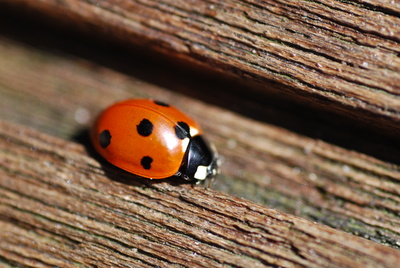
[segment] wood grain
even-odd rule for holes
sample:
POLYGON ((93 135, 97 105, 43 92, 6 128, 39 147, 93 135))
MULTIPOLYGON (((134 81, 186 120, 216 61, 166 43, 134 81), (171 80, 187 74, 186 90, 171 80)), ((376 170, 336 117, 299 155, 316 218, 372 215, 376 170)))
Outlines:
POLYGON ((258 84, 261 88, 253 93, 259 95, 261 103, 266 91, 287 95, 296 100, 350 117, 396 137, 399 133, 400 106, 399 97, 400 68, 399 51, 400 9, 396 1, 367 1, 349 2, 325 0, 317 2, 297 0, 263 1, 152 1, 148 0, 134 1, 89 1, 69 0, 63 1, 1 0, 8 4, 39 11, 53 21, 67 21, 69 25, 90 31, 99 33, 108 38, 118 39, 125 44, 137 44, 160 51, 173 57, 236 76, 243 80, 258 84))
POLYGON ((209 189, 187 185, 174 185, 169 182, 146 184, 128 174, 100 162, 89 156, 82 145, 54 138, 20 126, 0 122, 0 229, 0 252, 3 257, 0 263, 10 266, 19 265, 42 267, 56 266, 65 267, 79 266, 120 267, 263 267, 270 266, 293 267, 393 267, 400 261, 399 251, 330 228, 209 189))
MULTIPOLYGON (((397 248, 399 247, 400 231, 398 212, 399 205, 399 165, 394 161, 382 160, 376 156, 354 151, 316 138, 312 138, 268 123, 256 121, 217 107, 194 100, 145 82, 134 77, 103 67, 96 63, 62 53, 58 54, 47 48, 39 49, 6 39, 0 39, 0 54, 4 56, 0 62, 0 115, 3 120, 17 122, 61 138, 78 140, 82 144, 88 144, 85 134, 80 135, 80 131, 86 129, 95 115, 114 101, 134 97, 157 98, 173 104, 197 119, 204 128, 210 140, 215 143, 224 160, 221 175, 216 181, 212 188, 315 221, 397 248)), ((375 137, 371 140, 363 131, 361 136, 346 132, 342 133, 330 125, 328 130, 336 136, 343 136, 353 145, 358 143, 359 148, 375 148, 373 152, 383 152, 394 160, 400 153, 390 140, 375 137)), ((267 107, 259 112, 271 113, 278 118, 281 111, 267 107)), ((136 58, 125 58, 132 68, 135 62, 139 68, 144 65, 136 58)), ((289 118, 287 114, 282 118, 298 122, 299 114, 289 118)), ((311 120, 318 131, 325 131, 324 127, 311 120)), ((210 85, 208 90, 218 92, 218 85, 210 85)), ((120 61, 116 54, 110 58, 120 61)), ((309 119, 301 117, 302 124, 309 119)), ((100 50, 99 55, 105 54, 100 50)))
POLYGON ((193 6, 190 2, 110 1, 54 1, 0 0, 0 119, 7 121, 1 124, 0 175, 1 236, 0 241, 0 266, 71 266, 86 265, 153 267, 184 266, 190 257, 191 267, 202 266, 266 265, 319 267, 378 266, 396 267, 399 253, 381 245, 399 248, 400 169, 398 135, 398 10, 398 3, 383 1, 337 2, 270 1, 264 5, 241 1, 233 3, 201 2, 193 6), (157 98, 175 105, 198 120, 223 157, 222 173, 208 191, 168 182, 147 185, 96 159, 81 146, 88 146, 86 130, 95 115, 112 102, 131 97, 157 98), (297 215, 380 243, 376 244, 284 213, 297 215), (240 84, 219 75, 234 74, 241 82, 250 80, 259 86, 240 84), (193 67, 196 63, 216 71, 211 78, 193 67), (345 114, 356 119, 347 121, 324 110, 345 114), (10 123, 17 123, 57 137, 61 140, 10 123), (157 54, 152 51, 161 51, 170 57, 170 62, 157 54), (364 120, 369 122, 360 129, 352 127, 364 120), (182 61, 187 64, 179 67, 169 63, 182 61), (63 20, 68 22, 66 27, 56 23, 63 20), (293 104, 298 99, 307 105, 293 104), (11 13, 3 6, 13 6, 11 13), (148 47, 139 50, 134 44, 148 47), (235 198, 242 197, 258 204, 235 198))

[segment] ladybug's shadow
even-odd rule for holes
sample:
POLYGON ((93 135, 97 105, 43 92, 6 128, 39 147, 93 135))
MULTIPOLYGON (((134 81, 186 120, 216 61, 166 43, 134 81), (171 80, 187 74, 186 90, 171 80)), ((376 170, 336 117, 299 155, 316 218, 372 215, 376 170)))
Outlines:
POLYGON ((184 184, 192 184, 179 177, 175 177, 175 176, 164 179, 150 179, 139 176, 128 172, 113 165, 104 159, 101 155, 97 153, 90 140, 89 135, 89 129, 83 129, 78 131, 74 136, 73 134, 72 140, 84 146, 85 149, 88 155, 95 159, 101 166, 101 168, 104 172, 105 176, 114 181, 128 185, 142 187, 150 187, 157 184, 166 183, 176 186, 184 184))

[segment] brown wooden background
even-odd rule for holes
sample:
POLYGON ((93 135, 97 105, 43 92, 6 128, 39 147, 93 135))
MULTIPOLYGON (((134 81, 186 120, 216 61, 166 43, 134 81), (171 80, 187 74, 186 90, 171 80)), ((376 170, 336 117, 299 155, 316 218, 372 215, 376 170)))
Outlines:
POLYGON ((5 266, 70 267, 76 266, 179 267, 230 266, 234 267, 293 266, 316 267, 395 267, 400 260, 399 179, 400 57, 400 6, 394 1, 259 1, 156 1, 0 0, 0 222, 0 264, 5 266), (209 189, 165 181, 149 184, 114 168, 95 156, 88 143, 86 131, 96 114, 114 101, 132 97, 156 98, 175 105, 198 120, 223 157, 222 173, 209 189))

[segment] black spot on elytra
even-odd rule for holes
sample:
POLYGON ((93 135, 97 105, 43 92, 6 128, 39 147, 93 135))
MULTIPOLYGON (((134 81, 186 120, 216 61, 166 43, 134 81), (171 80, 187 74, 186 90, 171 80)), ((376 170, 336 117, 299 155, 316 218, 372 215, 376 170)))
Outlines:
POLYGON ((102 148, 106 148, 111 142, 111 139, 112 137, 109 130, 106 130, 102 131, 99 135, 99 143, 102 148))
POLYGON ((147 119, 143 119, 137 126, 137 132, 142 136, 146 137, 150 135, 152 133, 153 129, 153 124, 147 119))
POLYGON ((161 101, 155 100, 154 99, 154 103, 161 106, 167 107, 171 106, 170 105, 161 101))
POLYGON ((152 158, 148 156, 144 156, 141 160, 141 164, 144 169, 149 170, 151 168, 151 164, 153 161, 153 159, 152 158))
POLYGON ((175 127, 175 132, 177 137, 182 140, 183 139, 190 137, 190 129, 188 125, 184 122, 181 121, 180 123, 179 121, 175 127))

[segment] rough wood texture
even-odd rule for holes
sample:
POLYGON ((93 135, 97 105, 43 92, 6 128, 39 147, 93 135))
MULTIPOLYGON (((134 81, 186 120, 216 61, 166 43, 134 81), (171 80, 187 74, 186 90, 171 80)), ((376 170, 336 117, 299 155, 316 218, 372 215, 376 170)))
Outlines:
POLYGON ((0 246, 0 264, 12 266, 19 264, 38 267, 100 266, 129 267, 262 267, 271 265, 285 267, 395 267, 400 261, 399 251, 330 228, 209 189, 187 185, 174 186, 170 182, 154 183, 148 186, 132 176, 107 165, 102 166, 86 154, 84 146, 51 137, 22 127, 0 122, 0 229, 0 246))
MULTIPOLYGON (((357 2, 358 6, 337 2, 268 2, 268 6, 248 8, 248 2, 235 2, 236 7, 213 13, 207 17, 200 1, 196 6, 173 4, 146 5, 146 1, 138 2, 130 1, 131 6, 110 15, 119 6, 112 1, 2 1, 0 8, 0 119, 25 125, 40 131, 87 145, 86 135, 80 135, 97 112, 116 100, 134 97, 152 97, 174 104, 198 120, 224 157, 223 173, 211 188, 315 221, 397 248, 400 240, 400 168, 396 110, 396 93, 398 37, 384 29, 396 30, 397 4, 357 2), (186 67, 174 66, 159 57, 131 48, 130 44, 142 42, 170 54, 173 60, 179 57, 252 79, 265 86, 252 88, 215 76, 211 79, 203 73, 194 73, 186 67), (302 96, 338 111, 350 112, 361 120, 369 118, 378 125, 357 129, 352 126, 356 121, 346 121, 319 110, 310 110, 266 93, 267 88, 277 93, 288 92, 295 98, 302 96), (262 15, 268 32, 262 36, 250 31, 243 11, 245 7, 251 16, 262 15), (125 47, 75 33, 85 25, 109 38, 118 37, 125 47), (25 15, 33 10, 56 17, 51 26, 37 22, 35 14, 25 15), (382 32, 375 28, 378 17, 351 16, 356 10, 379 15, 382 32), (174 24, 183 22, 187 31, 168 32, 174 24), (371 133, 377 127, 385 130, 396 139, 371 133), (12 11, 27 10, 18 16, 1 7, 11 5, 17 8, 12 11), (55 23, 65 18, 72 27, 69 31, 55 23), (321 11, 327 5, 347 7, 348 14, 337 8, 321 11), (327 86, 313 88, 312 79, 327 86), (180 95, 177 91, 204 101, 208 104, 180 95), (250 36, 256 38, 254 42, 238 42, 250 36), (296 34, 293 29, 311 34, 307 37, 296 34), (386 109, 379 106, 382 100, 387 101, 386 109), (146 7, 138 12, 132 12, 137 7, 146 7), (341 94, 342 87, 351 91, 341 94), (248 48, 260 54, 247 53, 248 48), (185 13, 193 19, 177 15, 185 13), (269 65, 261 68, 256 62, 269 65), (332 49, 339 44, 343 50, 332 49), (367 104, 361 98, 371 98, 367 104), (343 65, 344 71, 335 68, 343 65)), ((1 184, 10 188, 0 188, 1 208, 0 217, 6 249, 0 253, 0 262, 12 266, 19 262, 39 266, 41 260, 51 260, 52 265, 66 266, 88 261, 92 265, 101 258, 106 265, 132 263, 130 257, 135 256, 138 266, 169 265, 171 260, 182 263, 182 252, 211 266, 223 266, 213 260, 216 253, 204 253, 215 248, 223 261, 228 260, 257 260, 284 266, 297 262, 303 265, 353 265, 383 261, 388 266, 398 261, 399 252, 332 230, 283 214, 281 219, 294 220, 290 223, 277 220, 275 211, 255 205, 245 208, 240 207, 249 203, 215 192, 164 183, 147 186, 135 181, 125 184, 132 177, 104 164, 99 171, 99 163, 86 155, 81 147, 5 123, 0 130, 8 134, 0 155, 1 184), (211 208, 205 202, 208 198, 244 212, 263 213, 277 225, 270 225, 261 217, 248 219, 231 211, 229 221, 216 205, 211 208), (179 209, 189 209, 189 215, 218 212, 225 221, 217 224, 219 215, 211 219, 187 218, 179 209), (206 239, 203 233, 215 227, 219 232, 206 239), (101 211, 103 218, 95 222, 94 207, 101 211), (300 239, 304 232, 316 232, 315 237, 300 239), (147 236, 150 224, 157 227, 157 233, 147 236), (304 228, 300 232, 290 227, 301 222, 304 228), (171 239, 163 248, 159 247, 165 237, 171 239), (93 165, 91 170, 84 170, 87 164, 93 165), (195 223, 195 230, 186 224, 195 223), (254 248, 247 239, 254 239, 254 248), (83 214, 75 214, 79 208, 83 214)), ((226 5, 207 2, 212 9, 226 5)), ((118 1, 123 6, 129 1, 118 1)))
MULTIPOLYGON (((221 175, 212 188, 332 226, 393 247, 399 247, 400 234, 399 215, 400 200, 399 165, 395 162, 387 161, 306 136, 266 123, 254 121, 222 109, 207 105, 125 75, 75 57, 50 53, 46 47, 42 50, 24 46, 19 43, 0 38, 0 53, 2 57, 0 64, 0 115, 2 119, 17 122, 66 139, 79 138, 78 132, 90 125, 90 119, 102 109, 116 100, 132 97, 154 97, 174 104, 194 117, 203 125, 209 137, 216 145, 224 159, 221 175)), ((352 144, 358 144, 358 148, 376 148, 375 152, 384 152, 389 156, 395 157, 399 155, 398 147, 393 147, 393 143, 385 143, 386 139, 369 139, 364 132, 360 134, 335 132, 336 128, 329 127, 329 132, 337 136, 343 136, 352 144)), ((125 53, 124 56, 131 67, 133 62, 142 67, 142 63, 135 58, 126 59, 125 53)), ((312 122, 316 130, 323 133, 325 126, 312 122)), ((292 120, 298 122, 298 113, 292 118, 286 116, 282 117, 287 121, 292 120)), ((276 117, 280 117, 279 112, 274 110, 270 112, 276 117)), ((62 38, 55 33, 49 32, 56 39, 62 38)), ((114 54, 111 58, 120 61, 119 56, 114 54)), ((305 123, 308 119, 301 116, 301 122, 305 123)), ((266 107, 261 113, 266 113, 271 107, 266 107)), ((217 88, 211 86, 210 90, 217 92, 217 88)), ((78 140, 83 144, 87 144, 87 140, 78 140)), ((105 54, 100 50, 99 55, 105 54)))
MULTIPOLYGON (((270 90, 280 93, 289 93, 293 98, 307 102, 366 122, 395 135, 400 133, 400 109, 399 94, 400 74, 399 44, 400 28, 400 7, 396 1, 341 1, 323 0, 318 2, 297 0, 267 1, 167 1, 123 1, 117 0, 99 1, 67 0, 63 1, 51 0, 2 0, 2 1, 38 10, 54 19, 68 21, 69 24, 117 38, 126 44, 133 43, 151 47, 171 55, 240 77, 262 85, 261 91, 270 90)), ((255 93, 264 96, 260 92, 255 93)))

